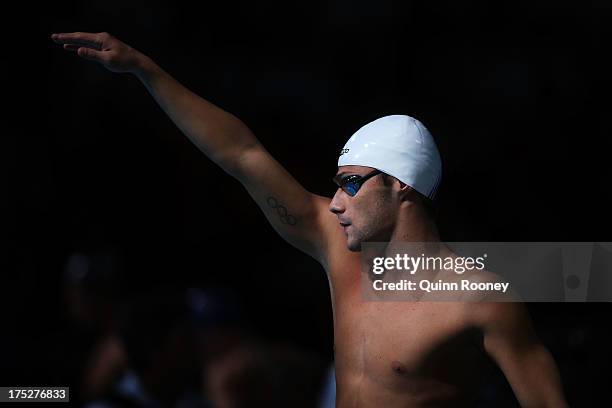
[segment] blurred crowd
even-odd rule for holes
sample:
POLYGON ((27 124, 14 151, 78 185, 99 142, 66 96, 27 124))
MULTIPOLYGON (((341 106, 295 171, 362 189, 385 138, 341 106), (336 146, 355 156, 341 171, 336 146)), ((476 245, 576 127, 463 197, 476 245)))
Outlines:
POLYGON ((121 280, 123 274, 120 257, 111 250, 101 250, 88 253, 74 253, 68 259, 64 270, 62 288, 65 311, 69 320, 68 329, 56 341, 56 376, 59 381, 68 381, 71 388, 71 402, 89 408, 142 407, 177 407, 184 408, 207 407, 229 408, 246 407, 306 407, 333 406, 335 390, 330 368, 317 353, 302 349, 293 344, 278 344, 262 338, 250 329, 236 294, 226 288, 156 288, 143 293, 126 293, 121 280))

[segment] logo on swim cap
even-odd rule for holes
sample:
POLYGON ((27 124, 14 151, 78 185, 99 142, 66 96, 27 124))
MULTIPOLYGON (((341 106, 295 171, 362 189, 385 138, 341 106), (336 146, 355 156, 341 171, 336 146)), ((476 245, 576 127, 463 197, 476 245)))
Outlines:
POLYGON ((350 149, 346 148, 342 148, 344 149, 341 149, 340 154, 341 157, 344 154, 348 153, 350 149))

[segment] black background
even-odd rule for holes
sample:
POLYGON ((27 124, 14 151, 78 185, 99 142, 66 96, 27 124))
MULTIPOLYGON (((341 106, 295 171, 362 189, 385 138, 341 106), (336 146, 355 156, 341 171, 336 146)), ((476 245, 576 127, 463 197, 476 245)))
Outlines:
MULTIPOLYGON (((46 361, 48 339, 65 326, 59 287, 62 270, 70 253, 102 247, 118 248, 126 262, 126 285, 132 293, 162 286, 177 287, 223 285, 236 289, 247 308, 253 325, 264 336, 293 342, 332 359, 332 327, 327 280, 319 265, 278 238, 242 187, 200 153, 169 120, 134 77, 112 73, 63 50, 49 40, 52 32, 107 31, 147 54, 190 89, 241 118, 284 166, 309 190, 324 195, 333 195, 337 153, 348 137, 362 125, 385 114, 404 113, 422 119, 436 139, 443 159, 444 175, 439 194, 441 239, 448 241, 611 241, 609 139, 611 6, 602 1, 586 2, 553 1, 523 2, 358 1, 336 0, 325 2, 179 2, 111 1, 86 4, 78 2, 27 6, 6 14, 5 53, 3 160, 8 166, 3 226, 9 242, 3 264, 3 346, 6 384, 47 384, 57 380, 46 361)), ((611 360, 607 332, 609 304, 529 304, 539 332, 557 359, 569 399, 575 406, 590 406, 605 394, 603 375, 611 360)))

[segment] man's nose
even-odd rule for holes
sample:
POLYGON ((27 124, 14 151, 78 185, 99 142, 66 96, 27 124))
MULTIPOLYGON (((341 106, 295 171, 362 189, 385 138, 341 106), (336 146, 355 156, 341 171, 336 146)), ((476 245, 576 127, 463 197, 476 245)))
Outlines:
POLYGON ((342 213, 345 211, 345 207, 342 202, 342 198, 341 197, 343 192, 339 187, 331 201, 329 206, 329 210, 333 213, 337 215, 342 213))

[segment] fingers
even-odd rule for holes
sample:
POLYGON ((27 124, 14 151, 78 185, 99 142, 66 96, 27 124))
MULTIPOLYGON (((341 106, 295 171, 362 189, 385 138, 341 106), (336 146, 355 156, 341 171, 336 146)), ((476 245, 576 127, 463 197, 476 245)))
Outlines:
POLYGON ((79 45, 91 47, 100 50, 102 47, 103 39, 101 34, 78 32, 74 33, 60 33, 51 35, 51 39, 55 42, 59 44, 66 44, 79 45))
POLYGON ((64 44, 63 47, 65 50, 70 51, 77 52, 78 48, 82 47, 79 45, 68 44, 64 44))
POLYGON ((74 52, 78 55, 86 59, 99 62, 106 62, 107 56, 106 57, 107 52, 97 50, 80 45, 68 44, 64 44, 63 47, 65 50, 74 52))
POLYGON ((102 63, 107 62, 106 56, 107 52, 95 50, 91 48, 83 47, 77 47, 76 51, 79 56, 91 61, 102 62, 102 63))

